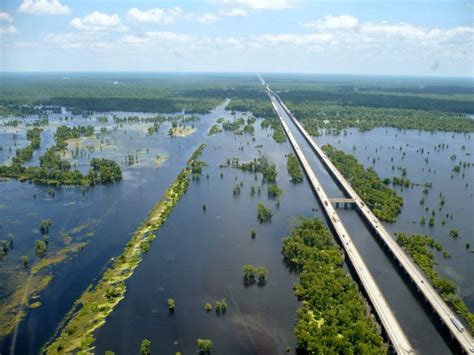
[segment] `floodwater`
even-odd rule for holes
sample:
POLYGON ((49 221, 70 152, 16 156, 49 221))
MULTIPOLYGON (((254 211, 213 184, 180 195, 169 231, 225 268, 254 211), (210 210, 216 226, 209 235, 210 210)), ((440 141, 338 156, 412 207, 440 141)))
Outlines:
MULTIPOLYGON (((446 250, 452 255, 451 259, 438 258, 441 274, 452 277, 447 270, 454 270, 458 276, 455 280, 460 282, 460 290, 471 310, 472 308, 473 277, 473 253, 466 249, 465 243, 472 242, 472 221, 469 215, 473 211, 472 184, 465 186, 466 182, 472 183, 472 168, 466 168, 464 180, 461 173, 451 179, 451 169, 455 164, 451 162, 451 154, 457 154, 457 160, 469 161, 472 150, 469 136, 438 133, 439 141, 430 134, 408 131, 401 133, 396 130, 378 129, 369 132, 358 132, 352 129, 347 136, 325 135, 314 140, 319 144, 331 143, 351 154, 355 144, 358 159, 371 164, 376 148, 379 152, 376 158, 375 168, 382 177, 401 176, 391 169, 391 165, 407 167, 407 177, 418 183, 433 182, 433 187, 425 198, 425 206, 434 207, 439 215, 448 213, 459 214, 442 228, 439 217, 434 227, 421 229, 413 220, 419 221, 424 214, 428 220, 431 214, 418 207, 423 187, 416 187, 404 191, 405 205, 398 222, 392 225, 385 223, 391 232, 404 232, 429 234, 446 246, 446 250), (424 157, 415 159, 415 151, 425 145, 425 154, 436 145, 448 142, 451 148, 447 151, 429 155, 432 165, 425 163, 424 157), (454 224, 464 237, 459 240, 450 240, 449 230, 454 224), (441 190, 446 197, 446 202, 439 212, 439 194, 441 190), (398 149, 401 144, 403 151, 409 151, 402 160, 398 149), (431 175, 423 175, 428 168, 432 170, 431 175), (389 144, 396 145, 396 149, 388 150, 389 144), (416 160, 408 164, 408 159, 416 160), (432 171, 437 170, 436 175, 432 171)), ((351 209, 340 209, 339 214, 369 269, 415 349, 422 354, 445 354, 452 351, 452 344, 446 341, 446 335, 434 325, 437 321, 412 288, 406 278, 397 268, 391 257, 386 254, 356 211, 351 209)), ((286 117, 286 121, 322 185, 330 197, 340 197, 342 193, 294 124, 286 117)))
MULTIPOLYGON (((280 252, 282 238, 288 235, 298 216, 322 218, 318 204, 307 183, 292 184, 286 169, 286 154, 292 151, 289 143, 278 144, 256 123, 255 141, 248 135, 237 136, 229 132, 208 136, 208 130, 218 117, 233 117, 221 107, 193 123, 198 130, 188 138, 166 136, 169 123, 164 123, 156 135, 146 136, 146 124, 125 125, 101 138, 105 141, 95 143, 75 161, 81 171, 86 169, 89 156, 104 156, 116 159, 122 166, 125 178, 120 183, 94 187, 83 193, 77 188, 57 189, 54 198, 48 195, 48 187, 14 181, 0 182, 0 239, 5 239, 10 232, 15 234, 15 247, 0 265, 0 291, 7 294, 12 272, 21 270, 20 255, 33 255, 34 241, 40 238, 38 226, 42 219, 51 218, 53 222, 50 235, 51 249, 62 247, 64 234, 71 235, 74 241, 88 241, 86 248, 69 260, 53 268, 54 280, 40 296, 41 307, 29 310, 14 336, 0 341, 0 352, 34 354, 52 337, 58 324, 87 286, 98 279, 111 258, 119 254, 131 235, 179 172, 200 143, 208 144, 201 159, 208 163, 199 181, 192 181, 188 191, 156 234, 156 238, 133 276, 126 282, 128 293, 97 334, 97 354, 109 349, 118 354, 137 353, 142 339, 151 339, 153 351, 164 354, 196 352, 196 338, 212 339, 214 352, 220 354, 253 354, 286 353, 286 348, 295 346, 293 330, 298 304, 291 287, 299 279, 284 264, 280 252), (269 198, 261 176, 230 168, 219 168, 229 158, 238 157, 244 162, 260 155, 264 155, 277 165, 277 182, 284 191, 277 209, 274 199, 269 198), (245 287, 242 282, 241 267, 246 264, 265 267, 268 271, 267 285, 245 287), (257 202, 263 202, 273 210, 272 222, 260 224, 257 219, 257 202), (218 316, 214 311, 206 313, 203 305, 226 298, 228 306, 227 314, 218 316), (138 165, 127 166, 123 161, 129 152, 139 157, 138 165), (167 298, 175 298, 177 310, 171 315, 167 308, 167 298), (156 155, 169 157, 160 167, 153 164, 156 155), (239 182, 243 183, 240 196, 233 196, 232 190, 239 182), (251 185, 261 186, 261 194, 250 196, 251 185), (88 227, 75 234, 69 231, 86 223, 88 227), (256 228, 256 239, 251 239, 250 230, 256 228), (94 236, 86 236, 93 229, 94 236)), ((318 138, 318 143, 330 143, 350 153, 356 145, 355 155, 367 166, 379 155, 374 167, 382 177, 400 176, 390 166, 405 166, 413 182, 434 182, 423 207, 419 205, 423 187, 403 190, 405 205, 397 223, 388 226, 391 231, 426 233, 442 243, 451 255, 451 259, 439 258, 439 271, 459 283, 463 295, 472 309, 473 295, 473 255, 464 247, 473 234, 472 220, 468 215, 473 212, 472 184, 465 188, 465 182, 472 181, 472 167, 451 178, 451 155, 455 153, 458 160, 470 161, 466 153, 473 151, 468 136, 443 133, 436 134, 380 129, 367 132, 349 131, 346 137, 326 135, 318 138), (427 215, 424 206, 438 206, 439 192, 445 188, 446 202, 441 211, 436 210, 436 225, 431 228, 411 222, 427 215), (423 146, 430 151, 429 165, 416 150, 423 146), (449 142, 449 148, 434 153, 434 144, 449 142), (451 228, 458 229, 462 238, 455 240, 448 236, 451 228), (455 215, 442 227, 440 216, 447 213, 455 215), (406 154, 403 162, 398 149, 401 144, 406 154), (437 173, 428 172, 429 167, 437 173)), ((429 313, 418 300, 354 211, 340 210, 342 219, 414 346, 424 354, 447 354, 450 349, 437 329, 433 327, 429 313)), ((303 140, 296 136, 321 182, 331 197, 343 196, 340 190, 303 140)), ((12 135, 18 128, 0 127, 0 163, 5 163, 11 154, 7 148, 13 145, 12 135)), ((54 142, 51 127, 59 126, 53 114, 50 126, 43 132, 42 151, 54 142)), ((111 129, 116 125, 77 118, 60 123, 71 125, 90 124, 111 129)), ((17 148, 28 144, 19 130, 17 148)), ((36 152, 31 164, 37 164, 41 152, 36 152)))

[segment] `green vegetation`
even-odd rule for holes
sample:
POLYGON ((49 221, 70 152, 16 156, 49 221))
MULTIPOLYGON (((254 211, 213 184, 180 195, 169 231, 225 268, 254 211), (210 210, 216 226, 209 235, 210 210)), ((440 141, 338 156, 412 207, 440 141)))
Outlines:
POLYGON ((303 180, 303 174, 298 160, 296 156, 292 153, 291 153, 287 155, 287 168, 288 172, 291 176, 292 182, 296 183, 304 181, 303 180))
POLYGON ((33 151, 40 148, 41 140, 41 135, 42 129, 36 127, 32 129, 28 129, 26 134, 27 140, 31 143, 27 147, 20 149, 16 149, 16 156, 12 160, 12 165, 21 165, 30 160, 33 155, 33 151))
POLYGON ((176 307, 175 300, 173 298, 169 298, 167 301, 168 309, 172 314, 174 312, 176 307))
POLYGON ((455 283, 450 280, 440 276, 435 269, 436 264, 434 255, 432 250, 434 249, 439 252, 443 252, 442 245, 428 236, 416 235, 406 235, 402 233, 397 233, 397 241, 401 246, 426 275, 430 280, 433 286, 440 294, 446 303, 457 313, 461 316, 466 319, 471 333, 474 331, 474 313, 470 312, 467 306, 462 299, 457 293, 457 287, 455 283))
POLYGON ((455 229, 451 229, 450 232, 450 236, 453 238, 458 238, 459 234, 459 232, 455 229))
POLYGON ((4 165, 0 166, 0 177, 16 178, 22 181, 31 181, 38 184, 61 185, 72 185, 87 186, 118 181, 122 178, 122 174, 120 166, 115 162, 111 160, 99 158, 93 158, 90 163, 91 168, 85 176, 79 170, 72 170, 69 162, 61 160, 60 154, 67 146, 67 140, 84 136, 89 136, 94 134, 94 128, 91 126, 81 126, 73 127, 61 126, 56 129, 55 138, 56 144, 49 148, 40 158, 40 165, 25 167, 22 160, 14 160, 11 165, 4 165))
POLYGON ((16 327, 26 315, 25 308, 26 308, 31 297, 37 294, 46 288, 52 279, 52 275, 30 275, 25 272, 20 275, 18 275, 22 280, 11 295, 7 299, 3 300, 0 309, 0 337, 5 337, 11 334, 16 327))
POLYGON ((143 339, 140 345, 140 355, 151 355, 151 341, 148 339, 143 339))
POLYGON ((85 245, 85 243, 74 243, 54 252, 51 256, 45 257, 48 249, 48 245, 45 240, 39 240, 41 246, 37 256, 41 257, 28 272, 27 268, 31 265, 29 256, 24 255, 20 258, 24 269, 15 274, 16 282, 16 286, 13 292, 5 298, 2 297, 0 311, 0 337, 9 335, 21 321, 25 315, 25 308, 37 308, 42 304, 38 301, 28 304, 31 299, 36 299, 41 291, 46 288, 52 279, 52 275, 45 272, 48 267, 60 263, 73 254, 79 252, 85 245))
POLYGON ((202 144, 193 154, 186 167, 181 172, 165 192, 162 199, 156 204, 142 224, 136 231, 122 252, 106 270, 95 287, 90 287, 82 294, 64 320, 65 326, 51 343, 47 344, 44 350, 49 354, 55 354, 82 351, 87 352, 93 348, 94 338, 94 331, 101 327, 105 322, 107 317, 125 296, 126 289, 125 282, 131 276, 140 263, 142 258, 141 244, 155 238, 154 232, 159 229, 180 199, 187 190, 189 183, 188 178, 192 171, 191 166, 193 160, 198 158, 206 145, 202 144))
POLYGON ((474 122, 465 113, 474 111, 474 101, 465 95, 460 99, 447 95, 432 97, 410 94, 403 94, 383 93, 379 91, 371 92, 362 92, 354 90, 354 87, 342 86, 338 87, 334 85, 323 90, 313 87, 300 88, 279 94, 290 110, 297 116, 311 135, 318 135, 318 129, 329 129, 334 133, 339 133, 349 127, 354 127, 360 130, 368 130, 378 127, 392 127, 400 129, 412 129, 436 131, 474 132, 474 122))
POLYGON ((221 77, 217 80, 208 80, 202 76, 170 79, 167 75, 152 75, 142 76, 134 74, 133 78, 128 74, 114 75, 100 75, 95 77, 81 74, 74 74, 70 75, 73 79, 68 81, 51 76, 41 74, 20 80, 14 75, 2 78, 2 85, 0 89, 0 114, 17 113, 22 115, 31 114, 41 114, 45 111, 33 107, 37 105, 55 106, 48 109, 58 110, 60 105, 71 108, 75 114, 87 114, 94 111, 99 112, 119 111, 169 113, 185 111, 187 113, 207 113, 224 100, 223 88, 229 81, 221 77), (217 89, 212 95, 203 95, 203 87, 217 89), (109 84, 117 79, 118 85, 109 84))
POLYGON ((218 315, 226 313, 228 307, 225 299, 220 299, 222 300, 216 301, 215 308, 215 310, 218 315))
POLYGON ((246 163, 240 163, 239 158, 227 159, 227 166, 255 173, 261 173, 265 182, 276 182, 277 173, 275 164, 271 163, 266 157, 262 156, 261 157, 255 158, 251 161, 246 163))
POLYGON ((208 134, 209 136, 221 133, 222 131, 222 130, 218 124, 214 124, 210 129, 208 134))
POLYGON ((48 234, 49 232, 49 228, 52 224, 52 220, 50 219, 45 219, 47 220, 43 220, 40 222, 40 226, 39 228, 42 234, 48 234))
POLYGON ((272 184, 268 186, 268 193, 269 197, 277 198, 281 196, 283 192, 283 189, 279 187, 279 186, 275 184, 272 184))
POLYGON ((261 223, 264 222, 271 220, 272 216, 273 213, 271 209, 266 207, 261 201, 257 206, 257 216, 259 220, 261 223))
POLYGON ((303 219, 299 225, 293 229, 290 236, 284 239, 282 253, 289 264, 298 269, 300 276, 299 284, 294 286, 295 294, 302 302, 297 314, 297 321, 295 331, 298 352, 312 354, 380 354, 387 353, 387 348, 384 343, 377 325, 367 311, 364 301, 355 283, 345 272, 343 266, 343 258, 340 250, 333 240, 330 232, 321 220, 303 219))
POLYGON ((35 255, 40 258, 44 257, 46 255, 48 248, 48 244, 46 240, 36 240, 35 243, 35 255))
POLYGON ((359 163, 353 155, 347 154, 334 148, 332 145, 324 145, 322 148, 332 162, 341 173, 348 181, 356 191, 372 210, 376 216, 382 220, 389 222, 395 222, 403 204, 403 198, 397 195, 395 191, 385 186, 384 182, 380 178, 375 170, 371 167, 365 169, 363 165, 359 163))
POLYGON ((264 285, 266 283, 267 269, 266 269, 262 267, 256 267, 252 265, 248 264, 243 266, 242 270, 242 274, 245 285, 251 285, 255 283, 256 279, 258 280, 258 284, 260 285, 264 285))
POLYGON ((197 346, 200 354, 210 354, 213 344, 211 340, 207 339, 197 339, 197 346))
POLYGON ((211 303, 206 303, 204 306, 204 308, 206 312, 210 312, 212 310, 212 306, 211 303))

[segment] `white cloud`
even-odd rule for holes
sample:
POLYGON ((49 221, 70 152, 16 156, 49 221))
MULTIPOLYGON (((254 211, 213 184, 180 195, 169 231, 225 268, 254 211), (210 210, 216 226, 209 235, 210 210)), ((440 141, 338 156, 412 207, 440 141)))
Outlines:
POLYGON ((116 46, 116 45, 104 40, 99 34, 91 32, 81 32, 77 33, 52 33, 48 34, 45 38, 46 44, 56 46, 65 49, 92 48, 101 49, 108 48, 112 48, 116 46))
POLYGON ((255 10, 282 10, 292 8, 302 2, 302 0, 224 0, 222 1, 216 0, 215 3, 239 7, 240 6, 255 10))
POLYGON ((198 22, 202 24, 210 24, 215 22, 221 20, 221 18, 211 13, 197 14, 196 14, 191 13, 186 15, 186 19, 198 22))
POLYGON ((17 28, 15 26, 11 25, 8 26, 0 27, 0 34, 13 34, 18 32, 17 28))
POLYGON ((168 9, 156 8, 146 10, 140 10, 136 8, 131 8, 127 14, 127 18, 132 21, 144 23, 170 24, 175 22, 177 17, 182 16, 182 11, 180 7, 176 7, 168 9))
POLYGON ((9 13, 5 12, 0 12, 0 22, 12 22, 13 20, 13 19, 9 13))
POLYGON ((244 17, 248 15, 248 13, 244 10, 240 8, 232 8, 228 9, 220 9, 217 13, 221 16, 228 17, 244 17))
POLYGON ((190 41, 192 37, 187 34, 180 34, 172 32, 160 31, 150 31, 152 32, 147 32, 143 35, 139 36, 133 35, 129 35, 121 37, 121 42, 125 44, 137 45, 154 44, 158 43, 173 44, 181 44, 190 41))
POLYGON ((329 33, 315 34, 304 34, 286 33, 284 34, 268 34, 256 36, 255 35, 253 39, 262 46, 270 44, 273 45, 290 45, 301 46, 313 44, 317 44, 328 43, 334 40, 333 35, 329 33))
POLYGON ((346 30, 353 29, 357 28, 358 24, 358 19, 354 17, 349 15, 345 15, 337 16, 328 15, 322 20, 318 20, 311 22, 305 24, 306 27, 313 28, 320 30, 346 30))
POLYGON ((115 14, 109 15, 96 11, 95 11, 82 18, 75 18, 70 21, 70 25, 76 29, 86 31, 125 31, 127 28, 123 25, 121 23, 119 16, 115 14))
POLYGON ((47 14, 52 15, 65 14, 69 14, 70 10, 68 6, 61 4, 59 0, 22 0, 22 1, 18 9, 19 12, 34 14, 47 14))
POLYGON ((20 48, 35 48, 40 47, 39 43, 33 42, 15 42, 14 45, 15 47, 20 48))

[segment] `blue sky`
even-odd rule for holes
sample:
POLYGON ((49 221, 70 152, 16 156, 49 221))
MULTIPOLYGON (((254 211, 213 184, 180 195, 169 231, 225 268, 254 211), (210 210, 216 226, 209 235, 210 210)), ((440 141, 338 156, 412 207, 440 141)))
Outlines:
POLYGON ((82 0, 78 1, 58 0, 1 0, 0 5, 0 70, 5 71, 215 71, 248 72, 290 72, 410 75, 473 76, 474 25, 472 0, 400 0, 396 1, 370 0, 218 0, 162 1, 82 0))

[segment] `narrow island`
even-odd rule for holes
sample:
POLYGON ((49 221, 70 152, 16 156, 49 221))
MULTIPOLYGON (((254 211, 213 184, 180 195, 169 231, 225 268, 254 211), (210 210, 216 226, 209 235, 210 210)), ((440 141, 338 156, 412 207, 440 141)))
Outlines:
POLYGON ((147 217, 135 232, 123 251, 106 270, 97 284, 88 288, 79 298, 66 316, 56 338, 44 347, 43 351, 48 354, 57 354, 82 352, 86 353, 94 351, 94 332, 104 324, 107 317, 125 296, 126 289, 125 281, 133 275, 135 269, 141 262, 143 253, 147 252, 151 243, 155 237, 154 233, 160 228, 174 207, 187 190, 189 185, 188 177, 192 172, 192 167, 196 160, 202 153, 205 145, 201 144, 194 152, 185 167, 165 192, 162 198, 153 208, 147 217))

